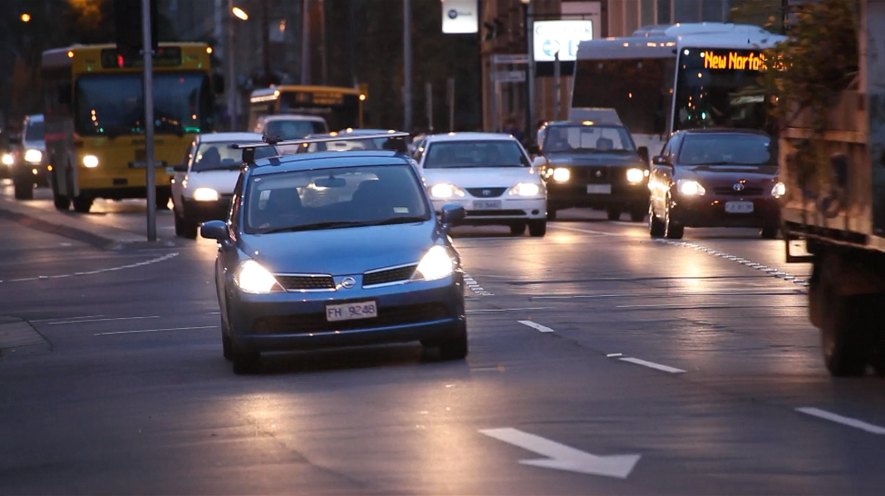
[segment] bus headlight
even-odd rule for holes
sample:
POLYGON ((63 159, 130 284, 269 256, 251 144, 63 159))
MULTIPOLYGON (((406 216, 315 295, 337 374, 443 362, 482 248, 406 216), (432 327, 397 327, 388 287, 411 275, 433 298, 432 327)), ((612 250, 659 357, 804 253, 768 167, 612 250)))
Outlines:
POLYGON ((705 194, 705 190, 702 185, 698 182, 694 180, 677 180, 677 189, 679 193, 685 196, 702 196, 705 194))
POLYGON ((519 183, 511 187, 508 191, 508 195, 512 196, 529 197, 533 197, 538 196, 541 190, 539 185, 535 183, 519 183))
POLYGON ((644 179, 645 175, 643 170, 638 168, 631 168, 626 171, 626 177, 627 181, 631 184, 637 184, 641 183, 644 179))
POLYGON ((42 160, 43 154, 40 150, 36 149, 27 149, 24 155, 24 160, 31 164, 40 164, 42 160))
POLYGON ((85 155, 82 159, 82 163, 84 167, 89 168, 96 168, 99 164, 99 160, 97 156, 89 154, 91 155, 85 155))
POLYGON ((200 187, 194 190, 193 197, 194 201, 203 202, 214 202, 219 200, 219 196, 218 192, 214 189, 206 187, 200 187))
POLYGON ((570 169, 562 167, 558 167, 553 170, 552 178, 555 182, 562 183, 568 182, 570 179, 570 169))
POLYGON ((786 193, 786 185, 782 182, 777 182, 773 187, 771 191, 772 196, 778 199, 782 198, 786 193))
POLYGON ((466 193, 460 188, 452 184, 444 183, 432 185, 430 192, 431 196, 436 199, 449 199, 455 197, 465 197, 466 193))

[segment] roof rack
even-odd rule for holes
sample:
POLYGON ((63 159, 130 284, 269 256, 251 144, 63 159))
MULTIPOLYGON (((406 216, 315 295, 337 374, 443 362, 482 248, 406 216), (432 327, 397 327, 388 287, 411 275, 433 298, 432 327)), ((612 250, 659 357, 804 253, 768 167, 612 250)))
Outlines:
POLYGON ((350 134, 317 138, 307 138, 292 140, 268 140, 265 136, 265 143, 259 143, 237 144, 230 145, 231 149, 243 149, 243 163, 248 166, 254 165, 254 149, 272 146, 281 146, 298 145, 325 142, 367 140, 383 138, 406 138, 411 135, 406 132, 388 132, 386 133, 359 135, 350 134))

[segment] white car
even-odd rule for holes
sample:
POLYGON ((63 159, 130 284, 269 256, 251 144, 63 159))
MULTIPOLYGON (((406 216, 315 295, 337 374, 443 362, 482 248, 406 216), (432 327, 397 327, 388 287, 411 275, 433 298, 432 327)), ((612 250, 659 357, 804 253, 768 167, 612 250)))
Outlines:
POLYGON ((513 235, 523 234, 527 226, 532 236, 540 237, 546 234, 547 191, 539 172, 532 164, 524 148, 512 135, 500 133, 450 133, 426 136, 414 156, 419 166, 436 211, 440 212, 444 204, 453 203, 463 206, 466 211, 466 218, 460 223, 472 225, 508 225, 513 235))
MULTIPOLYGON (((226 219, 230 208, 233 191, 243 166, 242 150, 230 148, 231 144, 262 143, 262 137, 259 133, 236 132, 224 132, 222 133, 208 133, 197 135, 189 147, 183 162, 174 167, 175 173, 171 186, 176 236, 195 239, 199 225, 206 220, 226 219)), ((256 159, 277 155, 274 147, 255 148, 256 159)))

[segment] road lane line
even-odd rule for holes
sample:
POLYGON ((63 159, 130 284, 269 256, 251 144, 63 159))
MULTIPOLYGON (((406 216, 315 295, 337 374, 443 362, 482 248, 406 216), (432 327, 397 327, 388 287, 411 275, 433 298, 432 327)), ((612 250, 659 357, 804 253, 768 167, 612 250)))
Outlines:
POLYGON ((840 415, 813 407, 803 407, 795 409, 802 413, 820 418, 875 434, 881 435, 885 435, 885 428, 856 419, 840 415))
POLYGON ((47 325, 61 325, 72 324, 85 323, 106 322, 113 321, 136 320, 150 319, 159 318, 159 316, 137 316, 135 317, 104 318, 90 319, 73 320, 59 321, 52 321, 47 323, 47 325))
POLYGON ((29 319, 28 321, 32 323, 42 323, 53 322, 61 320, 79 321, 82 319, 91 319, 103 317, 105 316, 102 314, 97 314, 93 315, 77 316, 71 317, 67 317, 63 319, 56 317, 57 318, 39 319, 29 319))
POLYGON ((618 359, 619 360, 635 364, 662 371, 673 374, 685 373, 687 371, 680 369, 636 358, 630 357, 623 357, 618 359))
POLYGON ((548 327, 541 325, 529 320, 520 320, 518 322, 524 325, 535 329, 543 333, 554 333, 555 331, 548 327))
POLYGON ((94 333, 94 336, 109 336, 114 335, 137 334, 148 333, 163 332, 176 331, 209 329, 216 328, 219 326, 213 325, 208 326, 201 326, 185 327, 173 328, 151 329, 144 330, 124 331, 105 332, 99 333, 94 333))
POLYGON ((473 314, 487 313, 510 312, 520 311, 539 310, 546 310, 554 307, 523 307, 521 308, 514 308, 492 309, 483 309, 469 310, 466 312, 468 315, 473 314))
POLYGON ((553 225, 547 224, 554 228, 589 234, 606 236, 619 237, 629 237, 632 236, 628 234, 616 233, 612 233, 600 231, 570 227, 564 226, 560 224, 553 225))

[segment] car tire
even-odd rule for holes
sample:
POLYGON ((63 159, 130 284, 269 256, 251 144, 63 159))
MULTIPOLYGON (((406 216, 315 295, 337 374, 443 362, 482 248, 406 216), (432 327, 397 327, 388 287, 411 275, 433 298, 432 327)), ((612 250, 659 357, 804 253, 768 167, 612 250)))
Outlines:
POLYGON ((455 336, 438 343, 439 356, 441 360, 455 360, 464 359, 468 353, 468 342, 466 328, 466 323, 461 322, 458 326, 458 330, 455 336))
POLYGON ((541 237, 545 236, 547 227, 547 220, 533 220, 529 222, 529 232, 532 237, 541 237))
POLYGON ((641 206, 635 206, 630 209, 630 217, 631 221, 636 222, 642 222, 645 218, 646 214, 646 210, 644 206, 640 205, 641 206))
POLYGON ((196 239, 197 235, 198 227, 195 222, 189 220, 181 217, 174 212, 173 212, 175 232, 176 236, 188 239, 196 239))
POLYGON ((93 202, 93 198, 86 196, 81 195, 74 198, 73 201, 73 206, 75 211, 81 213, 89 213, 90 209, 93 202))
POLYGON ((766 225, 762 227, 760 234, 761 238, 766 239, 774 239, 777 237, 779 230, 779 225, 766 225))
POLYGON ((664 236, 665 230, 665 226, 663 222, 655 215, 653 208, 650 203, 648 214, 648 221, 649 233, 651 238, 660 238, 664 236))
POLYGON ((516 236, 520 236, 524 234, 526 229, 526 223, 514 223, 509 226, 511 235, 516 236))
POLYGON ((668 239, 681 239, 684 234, 684 226, 672 220, 670 209, 670 200, 668 196, 667 201, 666 200, 664 223, 664 236, 668 239))
POLYGON ((607 219, 610 221, 616 221, 620 219, 621 211, 621 210, 615 207, 608 207, 606 210, 607 215, 607 219))

